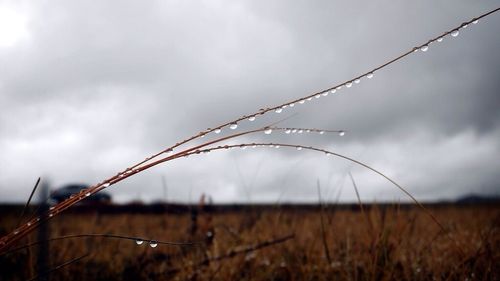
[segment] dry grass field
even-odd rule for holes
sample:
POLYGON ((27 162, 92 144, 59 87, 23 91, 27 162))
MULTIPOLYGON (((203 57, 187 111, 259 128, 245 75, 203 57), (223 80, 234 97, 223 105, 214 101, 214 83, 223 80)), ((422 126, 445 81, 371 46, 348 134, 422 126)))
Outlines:
MULTIPOLYGON (((354 209, 326 207, 322 211, 318 208, 268 208, 250 207, 224 212, 194 212, 154 214, 115 213, 107 214, 74 212, 60 215, 50 221, 50 237, 78 234, 114 234, 166 241, 196 241, 201 243, 189 246, 158 245, 154 249, 145 242, 138 246, 133 240, 114 239, 98 237, 65 239, 51 242, 49 256, 52 269, 82 255, 88 255, 50 273, 50 280, 498 280, 500 264, 500 239, 499 230, 500 206, 435 206, 430 209, 448 232, 444 234, 419 208, 406 206, 373 206, 365 209, 365 213, 354 209)), ((33 246, 30 251, 23 250, 0 257, 1 280, 28 280, 37 274, 36 269, 37 246, 33 246)), ((1 213, 0 230, 5 233, 14 227, 18 219, 18 213, 1 213)), ((19 244, 36 241, 36 234, 33 234, 19 244)))

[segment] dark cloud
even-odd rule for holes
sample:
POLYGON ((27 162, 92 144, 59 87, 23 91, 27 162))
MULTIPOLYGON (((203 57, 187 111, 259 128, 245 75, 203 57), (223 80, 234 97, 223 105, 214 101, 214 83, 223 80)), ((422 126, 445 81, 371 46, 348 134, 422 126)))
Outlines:
MULTIPOLYGON (((128 2, 70 3, 62 1, 50 5, 19 3, 0 4, 26 15, 28 36, 10 47, 0 47, 0 146, 0 197, 2 201, 24 200, 37 176, 47 175, 55 186, 71 181, 98 182, 148 155, 202 130, 245 114, 326 88, 349 79, 462 22, 493 8, 494 4, 485 1, 442 3, 430 1, 407 2, 387 1, 383 3, 280 1, 269 3, 220 1, 194 4, 156 1, 146 3, 128 2)), ((496 30, 500 23, 500 16, 495 14, 466 29, 456 38, 447 37, 443 42, 432 44, 428 52, 419 52, 375 74, 374 78, 334 95, 260 118, 255 123, 243 122, 239 128, 268 124, 287 117, 280 125, 348 130, 347 136, 262 134, 244 137, 240 141, 270 140, 326 147, 361 160, 389 174, 422 199, 452 198, 471 192, 499 194, 500 141, 499 84, 497 77, 500 72, 499 40, 496 30)), ((260 149, 214 153, 167 163, 126 181, 111 189, 118 200, 158 200, 162 195, 161 175, 167 179, 171 200, 195 200, 202 192, 211 193, 216 201, 315 201, 317 180, 332 201, 342 186, 342 201, 355 198, 346 174, 351 169, 362 188, 364 200, 390 200, 402 197, 401 193, 373 174, 339 159, 325 159, 324 155, 301 151, 260 149)))

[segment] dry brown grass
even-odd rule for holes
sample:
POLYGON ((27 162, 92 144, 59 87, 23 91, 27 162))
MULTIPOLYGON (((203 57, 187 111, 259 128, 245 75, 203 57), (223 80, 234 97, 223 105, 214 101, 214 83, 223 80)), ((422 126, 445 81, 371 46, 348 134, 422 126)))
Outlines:
MULTIPOLYGON (((373 226, 373 232, 360 211, 326 209, 324 215, 325 233, 332 262, 327 262, 321 238, 321 221, 318 211, 300 209, 294 210, 255 210, 215 214, 201 213, 197 216, 196 231, 192 235, 191 214, 135 215, 63 214, 50 222, 51 237, 73 234, 94 233, 124 234, 167 241, 205 241, 204 245, 176 247, 161 245, 154 249, 144 244, 138 247, 133 241, 100 238, 84 239, 70 239, 51 244, 51 264, 59 264, 90 251, 91 255, 52 274, 52 280, 273 280, 465 280, 498 280, 499 274, 494 270, 500 267, 500 240, 498 220, 500 216, 500 207, 440 207, 432 210, 457 242, 466 256, 462 257, 452 243, 427 216, 415 207, 401 209, 395 206, 383 208, 375 206, 366 210, 373 226), (248 245, 253 245, 295 232, 294 239, 256 251, 199 266, 199 262, 212 257, 224 255, 248 245), (213 240, 207 239, 206 234, 209 230, 214 232, 213 240)), ((2 276, 9 280, 25 280, 30 278, 29 257, 23 251, 2 257, 2 276)), ((4 231, 13 227, 16 222, 16 216, 2 216, 1 225, 4 231)))

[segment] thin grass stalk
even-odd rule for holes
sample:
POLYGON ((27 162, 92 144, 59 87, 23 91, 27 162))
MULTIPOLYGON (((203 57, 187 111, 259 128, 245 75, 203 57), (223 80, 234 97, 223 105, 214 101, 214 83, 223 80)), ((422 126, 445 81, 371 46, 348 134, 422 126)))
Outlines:
POLYGON ((57 237, 55 237, 41 241, 37 241, 26 244, 9 250, 1 254, 0 256, 9 254, 28 248, 47 242, 59 241, 64 240, 78 238, 103 238, 116 239, 137 241, 141 241, 144 243, 155 243, 160 245, 175 246, 191 246, 202 245, 204 242, 178 242, 162 241, 154 239, 146 239, 148 238, 130 236, 109 234, 78 234, 74 235, 68 235, 57 237))
MULTIPOLYGON (((464 256, 464 253, 455 239, 453 239, 445 229, 443 225, 439 222, 435 216, 412 195, 404 188, 392 179, 387 176, 383 173, 368 165, 359 161, 344 155, 323 149, 310 146, 306 146, 293 144, 277 143, 248 143, 244 144, 232 145, 227 145, 223 147, 219 146, 214 148, 206 149, 203 151, 211 151, 225 149, 235 148, 239 147, 258 146, 274 146, 294 148, 296 149, 299 148, 314 151, 325 153, 327 155, 335 156, 349 161, 366 168, 381 176, 387 180, 399 189, 406 195, 421 209, 427 214, 440 229, 443 233, 447 233, 448 238, 455 244, 462 256, 464 256)), ((186 155, 190 155, 194 153, 189 153, 186 155)))
POLYGON ((28 208, 33 196, 37 189, 41 180, 41 179, 39 176, 34 186, 26 203, 22 211, 19 219, 18 226, 18 228, 20 224, 21 225, 25 214, 28 208))
POLYGON ((324 210, 322 201, 320 185, 319 180, 317 180, 317 187, 318 197, 320 212, 320 223, 321 227, 322 241, 325 254, 329 265, 333 264, 332 263, 329 250, 327 241, 326 240, 326 232, 324 222, 324 210))
POLYGON ((371 234, 373 234, 373 227, 372 222, 367 212, 365 211, 364 206, 361 200, 360 195, 358 190, 357 185, 353 177, 351 172, 348 172, 349 175, 354 188, 358 203, 359 206, 363 216, 365 217, 367 225, 368 225, 369 229, 368 229, 371 234))

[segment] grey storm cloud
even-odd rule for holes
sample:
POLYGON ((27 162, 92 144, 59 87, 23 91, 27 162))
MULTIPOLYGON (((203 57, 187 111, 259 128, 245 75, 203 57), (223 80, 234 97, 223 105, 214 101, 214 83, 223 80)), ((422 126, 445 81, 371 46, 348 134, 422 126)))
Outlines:
MULTIPOLYGON (((24 201, 38 175, 48 178, 54 187, 70 182, 97 183, 151 154, 203 130, 256 111, 327 88, 352 78, 465 21, 496 7, 489 1, 418 1, 412 3, 386 0, 381 2, 329 1, 291 1, 209 1, 196 3, 187 1, 101 1, 97 3, 59 1, 23 2, 0 1, 0 10, 11 10, 25 17, 26 34, 11 46, 0 46, 0 202, 24 201)), ((276 141, 322 147, 356 158, 388 174, 422 200, 452 199, 468 193, 500 194, 500 81, 500 38, 496 35, 500 22, 500 15, 494 14, 461 31, 458 37, 432 44, 427 52, 418 52, 376 73, 374 78, 319 100, 263 116, 253 123, 243 121, 238 128, 246 129, 283 120, 279 125, 347 130, 346 136, 301 134, 287 135, 277 133, 246 136, 230 142, 276 141)), ((251 149, 242 151, 219 152, 172 161, 130 178, 109 189, 118 201, 142 200, 151 201, 162 199, 161 177, 166 178, 169 200, 196 200, 203 192, 211 195, 216 202, 257 202, 316 201, 316 181, 320 182, 328 200, 353 200, 355 196, 346 175, 350 170, 358 182, 364 200, 407 200, 402 193, 374 174, 340 159, 327 158, 317 153, 287 149, 251 149)))

